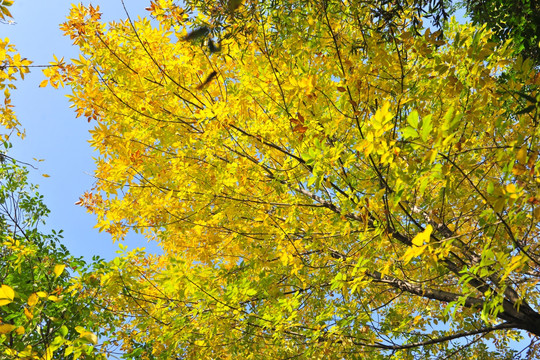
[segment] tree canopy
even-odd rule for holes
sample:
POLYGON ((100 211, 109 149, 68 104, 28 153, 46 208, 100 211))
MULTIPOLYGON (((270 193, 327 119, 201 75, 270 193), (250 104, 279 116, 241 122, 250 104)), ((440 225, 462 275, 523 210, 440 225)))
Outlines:
MULTIPOLYGON (((414 7, 403 5, 402 16, 387 19, 381 9, 361 1, 191 1, 153 0, 149 9, 151 17, 103 24, 98 7, 75 5, 62 29, 80 49, 80 57, 69 62, 55 61, 42 85, 69 85, 76 114, 94 122, 91 144, 98 152, 95 186, 79 202, 98 217, 98 227, 120 241, 130 229, 159 242, 165 254, 153 257, 135 249, 98 269, 100 305, 116 312, 114 335, 131 357, 144 359, 209 358, 283 359, 288 358, 449 358, 453 356, 495 358, 514 355, 508 341, 525 335, 540 336, 539 291, 540 250, 538 246, 540 207, 538 156, 538 76, 530 60, 515 57, 511 42, 492 43, 493 33, 485 27, 446 22, 443 34, 424 29, 414 7)), ((537 356, 537 345, 532 340, 528 356, 537 356)))

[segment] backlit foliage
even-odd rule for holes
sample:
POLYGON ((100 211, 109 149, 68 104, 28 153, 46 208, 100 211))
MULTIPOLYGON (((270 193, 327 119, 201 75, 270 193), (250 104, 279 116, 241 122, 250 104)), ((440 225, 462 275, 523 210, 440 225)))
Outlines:
POLYGON ((525 333, 540 335, 538 222, 540 218, 537 88, 540 82, 527 60, 513 59, 509 43, 492 44, 487 29, 449 22, 441 39, 438 33, 410 28, 416 13, 405 8, 401 17, 386 21, 384 8, 358 1, 191 1, 153 0, 148 17, 102 24, 98 8, 76 5, 61 28, 79 49, 81 56, 48 72, 50 84, 67 83, 72 90, 70 99, 77 114, 94 123, 91 144, 98 152, 95 186, 79 202, 98 217, 97 226, 119 241, 131 229, 159 242, 164 255, 150 256, 136 249, 99 270, 103 305, 118 312, 116 333, 130 357, 146 359, 201 358, 277 359, 282 358, 440 358, 457 353, 465 357, 498 357, 509 352, 508 341, 525 333))
MULTIPOLYGON (((22 58, 20 54, 16 52, 14 45, 10 43, 8 38, 0 39, 0 89, 3 95, 3 101, 0 105, 0 125, 9 131, 8 134, 1 134, 2 140, 7 140, 13 131, 20 137, 24 137, 24 131, 20 128, 20 124, 13 110, 13 106, 11 102, 11 90, 15 89, 14 81, 19 77, 23 80, 25 74, 29 72, 28 66, 32 63, 28 59, 22 58)), ((0 15, 2 8, 0 4, 0 15)))
MULTIPOLYGON (((8 130, 8 134, 1 134, 2 141, 9 139, 9 135, 14 131, 19 137, 24 137, 24 132, 20 127, 20 125, 13 110, 13 106, 11 103, 10 90, 15 89, 14 81, 19 77, 23 80, 25 74, 29 72, 28 66, 32 63, 28 59, 22 58, 20 54, 16 52, 14 45, 10 43, 8 38, 0 39, 0 90, 2 90, 4 100, 0 105, 0 124, 4 129, 8 130)), ((12 17, 9 8, 13 3, 13 1, 5 0, 0 0, 0 22, 8 20, 12 17)))

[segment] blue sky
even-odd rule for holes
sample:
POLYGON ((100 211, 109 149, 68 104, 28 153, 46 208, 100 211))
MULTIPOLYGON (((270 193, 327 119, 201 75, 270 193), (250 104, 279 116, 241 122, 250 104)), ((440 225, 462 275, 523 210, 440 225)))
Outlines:
MULTIPOLYGON (((89 259, 95 254, 111 260, 119 246, 113 243, 108 233, 99 233, 94 227, 96 218, 87 212, 84 208, 74 205, 80 195, 91 188, 94 182, 92 175, 95 167, 92 158, 98 155, 88 145, 89 131, 95 125, 82 118, 77 118, 66 97, 70 89, 38 88, 39 84, 44 78, 40 68, 32 68, 25 80, 16 82, 17 89, 12 94, 16 113, 21 123, 26 130, 26 138, 21 141, 12 137, 13 147, 8 154, 18 160, 33 164, 38 170, 31 169, 30 182, 39 185, 39 192, 45 197, 45 202, 51 211, 46 228, 59 230, 64 229, 64 243, 74 256, 84 256, 89 259), (33 158, 45 160, 38 163, 33 158), (47 179, 42 174, 51 175, 47 179)), ((44 1, 28 0, 16 0, 10 9, 15 21, 14 25, 0 24, 0 33, 2 38, 9 38, 23 57, 33 61, 33 65, 44 65, 53 60, 53 54, 66 59, 77 57, 77 48, 71 45, 70 39, 63 36, 59 27, 69 12, 71 1, 65 0, 44 1)), ((94 6, 99 5, 105 21, 115 20, 126 17, 120 0, 91 1, 94 6)), ((149 5, 149 0, 124 0, 131 17, 146 14, 145 8, 149 5)), ((130 234, 124 243, 131 249, 137 247, 147 247, 149 251, 156 251, 156 244, 148 244, 144 238, 130 234)))

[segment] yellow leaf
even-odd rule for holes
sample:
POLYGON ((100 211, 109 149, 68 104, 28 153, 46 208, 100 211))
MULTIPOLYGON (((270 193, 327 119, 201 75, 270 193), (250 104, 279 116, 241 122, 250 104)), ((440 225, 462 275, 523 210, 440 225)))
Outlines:
POLYGON ((380 107, 372 118, 373 128, 378 129, 382 128, 384 124, 385 124, 391 120, 393 115, 390 111, 390 104, 389 102, 385 102, 382 107, 380 107))
POLYGON ((534 209, 533 214, 535 220, 540 220, 540 206, 539 206, 534 209))
POLYGON ((432 226, 428 224, 423 232, 419 233, 413 238, 412 242, 412 246, 410 246, 402 257, 402 260, 407 263, 414 257, 418 256, 423 253, 427 245, 424 245, 424 243, 429 243, 430 237, 433 230, 432 226))
POLYGON ((27 309, 29 308, 24 308, 24 313, 28 320, 34 319, 32 318, 34 317, 33 314, 27 309))
POLYGON ((53 295, 50 295, 48 298, 48 300, 55 302, 61 301, 60 300, 57 296, 53 295))
POLYGON ((53 351, 50 346, 46 348, 45 353, 40 360, 53 360, 53 351))
POLYGON ((36 294, 38 297, 43 298, 47 297, 47 294, 46 293, 42 291, 38 291, 36 294))
POLYGON ((42 81, 39 85, 39 87, 46 87, 48 83, 48 80, 46 79, 42 81))
POLYGON ((14 298, 14 292, 12 288, 6 285, 2 285, 0 288, 0 306, 3 306, 8 304, 12 302, 14 298))
POLYGON ((520 148, 520 149, 517 153, 516 158, 519 163, 524 165, 526 163, 527 159, 527 146, 525 145, 520 148))
POLYGON ((65 268, 65 265, 63 264, 57 264, 59 265, 55 265, 54 270, 55 277, 59 277, 61 275, 65 268))
POLYGON ((14 331, 18 334, 16 335, 21 335, 25 333, 25 328, 21 326, 20 326, 14 331))
POLYGON ((86 331, 82 333, 81 332, 80 337, 81 339, 85 340, 85 341, 93 344, 96 345, 98 341, 97 336, 91 332, 86 331))
POLYGON ((38 297, 37 294, 34 293, 29 296, 28 301, 27 301, 29 306, 32 307, 36 305, 38 301, 38 297))
POLYGON ((515 193, 516 191, 516 187, 513 183, 509 183, 511 184, 506 185, 506 191, 509 193, 515 193))
POLYGON ((72 346, 68 346, 65 350, 64 356, 66 356, 66 357, 72 353, 74 349, 74 347, 72 346))
POLYGON ((408 248, 402 258, 402 259, 406 264, 410 262, 411 259, 422 254, 425 249, 428 246, 426 245, 422 246, 412 246, 408 248))
MULTIPOLYGON (((25 358, 23 359, 29 358, 36 359, 33 356, 32 346, 31 345, 27 345, 24 350, 17 353, 19 359, 20 358, 25 358)), ((15 355, 14 353, 13 355, 15 355)), ((41 358, 40 360, 42 360, 41 358)))
POLYGON ((16 328, 14 325, 8 324, 1 324, 0 327, 0 334, 6 334, 12 331, 16 328))
POLYGON ((47 174, 42 174, 42 176, 47 178, 51 176, 47 174))
POLYGON ((428 224, 423 232, 420 233, 415 236, 412 241, 412 244, 416 246, 420 246, 424 245, 425 242, 429 242, 430 236, 433 230, 432 226, 428 224))
POLYGON ((81 326, 76 326, 75 329, 79 334, 81 334, 87 331, 81 326))

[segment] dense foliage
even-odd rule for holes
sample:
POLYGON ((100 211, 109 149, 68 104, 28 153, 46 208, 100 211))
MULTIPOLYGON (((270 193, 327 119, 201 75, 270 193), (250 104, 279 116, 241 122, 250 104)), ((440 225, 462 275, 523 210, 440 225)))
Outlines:
MULTIPOLYGON (((449 22, 440 34, 423 29, 415 7, 404 4, 400 16, 389 19, 381 9, 361 1, 187 1, 183 7, 171 0, 154 0, 149 8, 152 18, 103 24, 97 8, 75 5, 62 28, 79 48, 82 55, 68 64, 60 60, 45 72, 52 87, 67 84, 73 90, 70 98, 78 114, 96 123, 90 144, 98 151, 96 186, 82 197, 80 202, 98 217, 98 226, 121 240, 130 228, 160 242, 165 254, 153 257, 136 250, 98 269, 101 305, 118 313, 112 329, 130 356, 145 359, 200 358, 276 359, 281 358, 442 358, 451 356, 494 358, 513 355, 508 342, 525 334, 540 336, 539 291, 540 250, 538 246, 540 207, 538 156, 538 77, 530 61, 515 57, 511 42, 491 43, 494 34, 485 28, 449 22)), ((527 356, 538 356, 534 340, 527 356)))
POLYGON ((540 3, 536 1, 524 0, 466 0, 466 6, 473 21, 478 24, 486 24, 501 41, 512 39, 515 49, 525 57, 531 58, 537 66, 540 65, 540 3))

